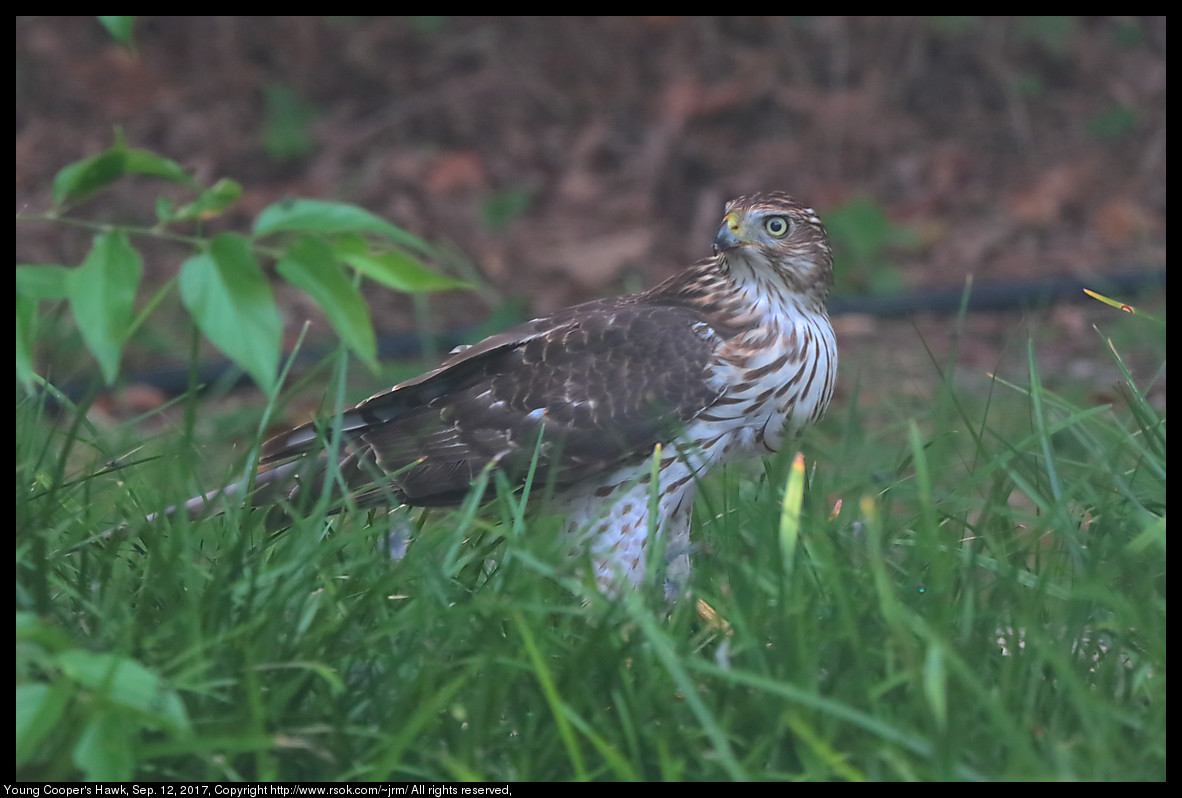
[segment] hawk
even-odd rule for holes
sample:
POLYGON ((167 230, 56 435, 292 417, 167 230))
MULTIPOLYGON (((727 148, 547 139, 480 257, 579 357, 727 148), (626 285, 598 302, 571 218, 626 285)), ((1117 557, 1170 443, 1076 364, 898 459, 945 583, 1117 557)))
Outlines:
MULTIPOLYGON (((823 415, 833 393, 837 366, 836 339, 824 305, 832 282, 832 260, 826 229, 813 209, 782 192, 743 196, 728 203, 714 239, 714 253, 649 290, 636 294, 587 302, 524 323, 452 352, 438 367, 365 400, 339 417, 340 425, 312 422, 275 437, 264 444, 252 502, 300 506, 328 489, 347 492, 354 506, 443 506, 461 503, 484 468, 502 472, 511 484, 521 485, 531 471, 570 533, 586 541, 598 587, 608 595, 643 581, 647 546, 662 535, 670 590, 684 584, 689 574, 691 507, 700 477, 716 463, 773 452, 823 415), (326 443, 336 435, 340 441, 339 456, 330 457, 326 443), (650 529, 650 499, 656 494, 655 529, 650 529), (651 484, 654 451, 660 446, 655 485, 651 484)), ((189 500, 186 511, 198 511, 212 495, 189 500)))

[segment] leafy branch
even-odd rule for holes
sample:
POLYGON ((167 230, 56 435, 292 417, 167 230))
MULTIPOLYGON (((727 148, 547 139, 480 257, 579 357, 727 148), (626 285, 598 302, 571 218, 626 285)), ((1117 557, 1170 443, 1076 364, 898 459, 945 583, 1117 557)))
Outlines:
POLYGON ((360 286, 363 277, 398 291, 412 293, 469 287, 466 283, 428 269, 420 260, 437 256, 432 245, 354 204, 308 199, 285 199, 267 206, 255 218, 249 235, 227 231, 210 236, 182 234, 176 228, 210 220, 224 214, 243 193, 240 184, 227 178, 203 187, 177 162, 147 150, 131 147, 117 135, 113 147, 60 169, 53 182, 53 208, 36 219, 90 227, 96 231, 90 250, 78 265, 19 264, 16 269, 16 367, 18 380, 30 391, 38 380, 33 356, 42 301, 67 301, 88 350, 95 357, 107 386, 117 381, 124 345, 174 288, 201 334, 249 375, 269 397, 277 391, 282 327, 278 308, 260 260, 273 261, 277 276, 312 297, 346 346, 371 368, 376 368, 376 345, 372 322, 360 286), (193 194, 182 204, 162 195, 155 200, 155 225, 105 225, 69 215, 69 208, 120 180, 136 174, 179 185, 193 194), (193 250, 169 281, 145 301, 139 302, 144 265, 132 238, 147 236, 174 241, 193 250))

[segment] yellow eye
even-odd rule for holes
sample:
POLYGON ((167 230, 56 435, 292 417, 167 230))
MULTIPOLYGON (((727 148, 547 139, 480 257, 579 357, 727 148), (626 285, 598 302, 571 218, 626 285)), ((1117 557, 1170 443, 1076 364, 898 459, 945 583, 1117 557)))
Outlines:
POLYGON ((773 238, 782 238, 787 235, 789 228, 789 222, 784 216, 770 216, 764 222, 765 229, 773 238))

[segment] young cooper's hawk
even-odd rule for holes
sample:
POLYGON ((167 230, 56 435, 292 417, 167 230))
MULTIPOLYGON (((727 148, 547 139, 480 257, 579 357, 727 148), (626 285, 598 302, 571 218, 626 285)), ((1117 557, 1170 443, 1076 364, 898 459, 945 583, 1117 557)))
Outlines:
MULTIPOLYGON (((453 352, 439 367, 362 402, 342 415, 342 455, 330 470, 325 442, 333 436, 326 424, 305 424, 266 443, 261 462, 274 466, 258 475, 253 503, 302 503, 321 495, 326 477, 348 491, 355 505, 454 505, 469 493, 473 481, 486 466, 503 472, 513 485, 522 483, 536 455, 535 493, 550 492, 552 507, 566 516, 568 532, 587 536, 597 584, 607 592, 643 580, 652 491, 657 491, 656 522, 674 584, 684 583, 689 571, 689 528, 696 481, 712 463, 772 452, 823 415, 833 393, 837 362, 836 341, 824 304, 832 282, 832 261, 826 230, 814 211, 785 193, 745 196, 728 203, 714 242, 714 253, 649 291, 584 303, 525 323, 453 352), (657 487, 649 483, 655 445, 661 445, 657 487)), ((212 495, 189 500, 185 511, 198 514, 212 495)))

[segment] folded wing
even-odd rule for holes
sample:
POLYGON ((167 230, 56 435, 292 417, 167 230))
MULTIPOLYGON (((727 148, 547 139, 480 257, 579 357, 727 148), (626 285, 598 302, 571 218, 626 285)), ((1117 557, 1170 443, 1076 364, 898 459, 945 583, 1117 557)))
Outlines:
POLYGON ((537 453, 536 479, 542 484, 567 485, 624 462, 649 456, 655 443, 672 441, 683 427, 720 397, 708 380, 710 361, 723 339, 690 307, 647 302, 633 297, 586 303, 516 327, 452 354, 440 367, 367 400, 341 415, 341 454, 331 461, 326 453, 333 430, 313 422, 270 440, 263 448, 263 463, 278 465, 274 480, 260 474, 260 484, 296 503, 321 495, 326 479, 339 482, 337 495, 347 491, 358 505, 408 504, 430 506, 456 504, 469 493, 472 482, 487 466, 502 471, 513 485, 523 481, 537 453))

